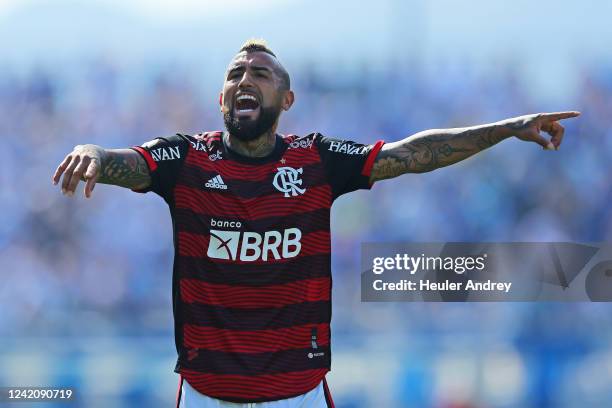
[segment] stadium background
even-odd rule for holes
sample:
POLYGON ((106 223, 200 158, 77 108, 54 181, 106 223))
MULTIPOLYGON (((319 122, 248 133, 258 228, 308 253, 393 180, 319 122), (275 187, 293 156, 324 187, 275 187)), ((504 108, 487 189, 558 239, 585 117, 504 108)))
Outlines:
POLYGON ((0 386, 69 385, 78 389, 83 406, 171 406, 176 388, 170 297, 172 252, 171 225, 165 203, 153 195, 141 196, 118 188, 98 185, 91 200, 65 198, 49 181, 55 166, 75 144, 90 143, 122 148, 166 134, 223 128, 217 102, 226 64, 247 37, 265 37, 290 71, 297 97, 293 110, 283 116, 279 131, 302 134, 313 131, 370 143, 381 137, 392 141, 424 129, 478 124, 530 112, 578 109, 584 114, 569 123, 561 151, 545 152, 536 145, 510 140, 477 157, 450 168, 380 183, 370 192, 358 192, 340 199, 333 208, 333 268, 334 274, 333 369, 329 379, 337 407, 612 407, 612 307, 607 304, 578 303, 456 304, 360 304, 359 255, 361 241, 608 241, 612 236, 612 56, 610 50, 612 2, 516 1, 388 0, 364 3, 291 0, 229 1, 67 1, 4 0, 0 2, 0 131, 2 146, 0 165, 0 386))

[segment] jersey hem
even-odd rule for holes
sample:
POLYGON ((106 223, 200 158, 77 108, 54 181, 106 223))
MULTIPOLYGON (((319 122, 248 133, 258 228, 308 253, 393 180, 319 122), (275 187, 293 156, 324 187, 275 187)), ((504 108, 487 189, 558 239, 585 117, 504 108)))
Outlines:
POLYGON ((332 370, 328 368, 322 375, 320 380, 313 387, 301 392, 278 397, 270 398, 266 397, 258 398, 245 398, 223 397, 215 396, 205 393, 198 389, 185 378, 180 369, 176 371, 181 376, 181 380, 189 383, 192 388, 201 394, 207 397, 219 400, 224 402, 239 403, 256 403, 271 402, 280 401, 300 396, 305 394, 315 389, 324 380, 326 375, 332 370))

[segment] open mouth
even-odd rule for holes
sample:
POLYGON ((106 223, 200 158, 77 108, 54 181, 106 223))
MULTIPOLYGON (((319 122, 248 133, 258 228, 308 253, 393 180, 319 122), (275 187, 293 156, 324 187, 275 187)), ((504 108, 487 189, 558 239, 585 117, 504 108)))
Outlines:
POLYGON ((254 112, 258 110, 260 105, 258 99, 254 95, 248 94, 240 94, 236 99, 235 105, 235 109, 236 113, 249 113, 254 112))

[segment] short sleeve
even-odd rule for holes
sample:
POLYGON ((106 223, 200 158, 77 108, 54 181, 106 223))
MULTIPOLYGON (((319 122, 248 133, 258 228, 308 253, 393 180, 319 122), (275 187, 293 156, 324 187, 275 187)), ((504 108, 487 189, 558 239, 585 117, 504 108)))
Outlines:
POLYGON ((172 192, 176 184, 178 174, 185 160, 189 147, 189 140, 183 135, 178 134, 173 136, 156 138, 139 146, 132 147, 132 149, 138 152, 145 159, 151 175, 151 185, 146 189, 134 191, 145 193, 145 192, 152 191, 163 197, 169 203, 172 196, 172 192))
POLYGON ((326 171, 328 181, 331 186, 334 199, 343 194, 360 189, 369 189, 372 185, 369 180, 371 170, 376 156, 385 142, 380 140, 373 144, 362 144, 348 140, 338 139, 317 135, 315 139, 317 144, 320 156, 326 171))

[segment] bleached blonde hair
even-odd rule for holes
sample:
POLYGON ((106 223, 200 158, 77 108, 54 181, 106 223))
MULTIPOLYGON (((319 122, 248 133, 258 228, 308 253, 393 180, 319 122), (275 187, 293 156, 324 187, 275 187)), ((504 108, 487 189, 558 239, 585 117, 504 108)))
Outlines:
POLYGON ((239 52, 264 52, 269 54, 277 58, 274 52, 267 46, 267 42, 263 39, 251 38, 246 41, 241 47, 239 52))
MULTIPOLYGON (((240 48, 239 52, 264 52, 272 56, 278 60, 278 58, 274 52, 267 46, 267 42, 263 39, 251 38, 246 41, 240 48)), ((290 89, 290 76, 286 70, 279 61, 279 68, 277 73, 281 78, 285 89, 290 89)))

